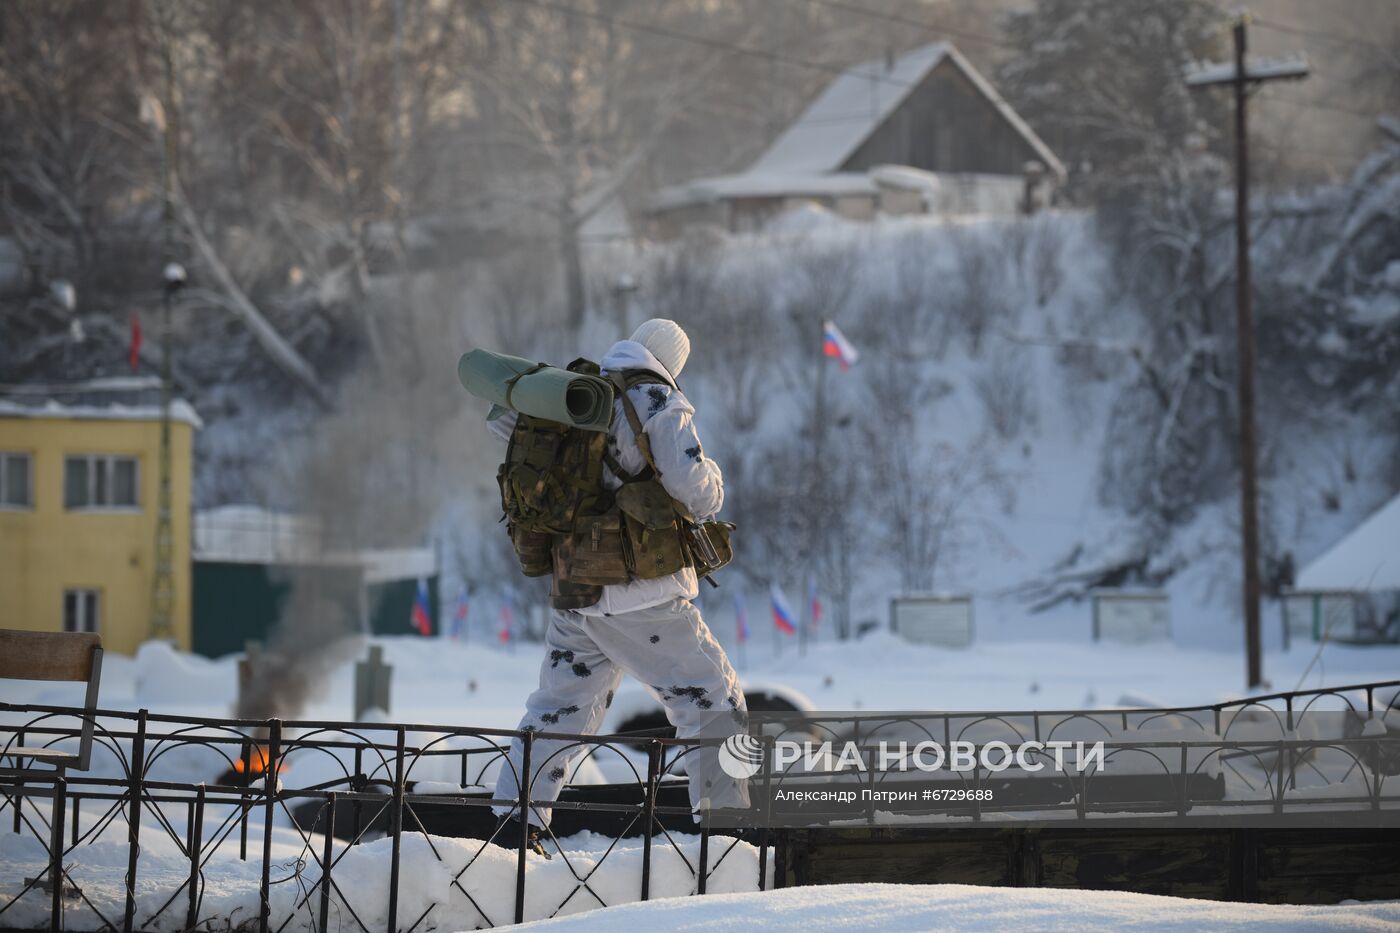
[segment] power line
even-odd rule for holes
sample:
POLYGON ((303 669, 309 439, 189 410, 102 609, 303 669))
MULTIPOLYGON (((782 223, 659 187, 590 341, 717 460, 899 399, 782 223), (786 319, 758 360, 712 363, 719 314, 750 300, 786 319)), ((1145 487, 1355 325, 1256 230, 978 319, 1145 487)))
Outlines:
POLYGON ((1322 110, 1346 114, 1372 121, 1382 115, 1380 111, 1366 111, 1355 109, 1318 100, 1297 100, 1281 97, 1266 96, 1261 98, 1262 103, 1274 103, 1299 108, 1322 110))
MULTIPOLYGON (((751 47, 620 18, 609 14, 581 9, 540 0, 514 0, 518 2, 564 15, 597 21, 641 33, 727 52, 841 76, 856 75, 903 89, 913 89, 913 83, 898 80, 878 72, 863 74, 847 66, 834 65, 782 54, 766 49, 751 47)), ((939 31, 939 26, 895 14, 884 13, 838 0, 803 0, 809 4, 824 6, 875 19, 916 27, 928 31, 939 31)), ((1003 40, 958 30, 941 29, 951 35, 1010 48, 1017 47, 1003 40)), ((1362 116, 1376 116, 1320 102, 1291 102, 1277 97, 1269 100, 1294 105, 1336 110, 1362 116)), ((1263 143, 1266 148, 1304 152, 1338 158, 1350 158, 1350 154, 1295 146, 1281 147, 1263 143)), ((842 116, 810 122, 845 123, 847 118, 842 116)), ((850 121, 855 123, 856 115, 852 113, 850 121)))
POLYGON ((1266 139, 1254 138, 1251 143, 1260 147, 1280 154, 1299 153, 1330 158, 1349 160, 1359 160, 1361 154, 1354 152, 1345 152, 1298 145, 1291 143, 1284 144, 1272 142, 1266 139))
POLYGON ((810 5, 816 5, 844 11, 857 15, 898 24, 916 27, 926 31, 944 33, 955 37, 1009 49, 1020 48, 1013 43, 1001 38, 945 27, 897 14, 883 12, 838 0, 804 0, 810 5))
POLYGON ((1300 27, 1263 18, 1252 16, 1251 23, 1260 27, 1301 37, 1314 38, 1345 44, 1355 44, 1367 46, 1389 53, 1395 53, 1395 48, 1391 45, 1358 37, 1349 37, 1318 30, 1309 30, 1300 27))
POLYGON ((515 0, 515 2, 530 5, 565 15, 598 21, 637 32, 710 48, 730 53, 748 56, 842 76, 855 75, 904 89, 911 89, 915 84, 891 78, 877 71, 864 74, 845 66, 832 65, 781 54, 764 49, 738 45, 719 40, 622 19, 603 13, 583 10, 538 0, 515 0))

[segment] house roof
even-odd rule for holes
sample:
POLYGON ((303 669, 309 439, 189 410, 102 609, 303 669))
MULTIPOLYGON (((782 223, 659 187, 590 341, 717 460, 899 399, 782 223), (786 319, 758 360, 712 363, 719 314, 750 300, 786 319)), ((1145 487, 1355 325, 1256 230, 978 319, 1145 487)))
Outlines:
POLYGON ((328 536, 320 519, 313 515, 279 512, 255 505, 228 505, 196 511, 194 517, 193 556, 196 561, 207 562, 361 568, 366 584, 432 576, 438 572, 436 551, 431 547, 355 548, 339 546, 328 536))
MULTIPOLYGON (((153 376, 116 376, 50 383, 0 384, 0 417, 47 419, 91 420, 160 421, 160 398, 161 380, 153 376)), ((173 399, 171 407, 171 418, 202 429, 203 423, 193 407, 183 399, 173 399)))
POLYGON ((1302 569, 1296 580, 1295 589, 1314 591, 1330 590, 1364 592, 1400 590, 1400 551, 1395 544, 1400 541, 1400 496, 1396 496, 1329 549, 1302 569))
POLYGON ((665 210, 692 204, 706 203, 718 200, 754 197, 815 197, 864 194, 875 195, 879 189, 872 177, 863 173, 808 174, 769 172, 748 172, 739 174, 701 178, 661 190, 650 200, 652 210, 665 210))
POLYGON ((933 42, 890 61, 877 60, 855 65, 836 78, 751 166, 748 173, 781 175, 836 172, 942 61, 950 59, 1056 176, 1065 177, 1064 166, 1039 137, 953 45, 933 42))
MULTIPOLYGON (((0 397, 0 417, 40 419, 140 421, 161 421, 161 409, 159 405, 95 404, 72 404, 54 399, 30 396, 22 399, 0 397)), ((203 428, 203 422, 190 404, 182 399, 173 399, 170 412, 172 420, 188 424, 195 428, 203 428)))

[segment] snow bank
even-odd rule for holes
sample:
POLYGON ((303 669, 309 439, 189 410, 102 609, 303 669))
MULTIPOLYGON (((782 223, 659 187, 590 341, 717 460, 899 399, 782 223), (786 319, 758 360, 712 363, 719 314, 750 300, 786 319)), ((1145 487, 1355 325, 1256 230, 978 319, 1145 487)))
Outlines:
MULTIPOLYGON (((409 834, 403 836, 397 921, 405 928, 424 915, 429 929, 462 930, 508 924, 514 917, 516 852, 477 841, 409 834)), ((526 919, 566 916, 638 899, 641 891, 642 839, 615 841, 589 832, 560 840, 562 851, 549 860, 531 855, 527 864, 525 911, 526 919)), ((350 909, 370 931, 388 928, 388 885, 391 839, 385 838, 350 848, 335 865, 330 923, 342 929, 357 928, 350 909)), ((171 841, 152 832, 144 837, 138 872, 137 927, 149 931, 183 930, 187 896, 177 893, 189 876, 189 863, 171 841), (151 919, 173 897, 175 903, 151 919)), ((210 929, 238 928, 258 919, 261 863, 256 857, 240 862, 235 842, 226 841, 205 866, 199 924, 210 929)), ((320 893, 301 904, 321 876, 315 860, 294 834, 283 831, 274 846, 271 894, 272 929, 313 930, 320 893)), ((121 923, 127 853, 124 831, 73 852, 67 863, 70 875, 96 909, 121 923)), ((681 898, 695 893, 699 836, 673 835, 675 847, 663 836, 653 840, 650 886, 651 898, 681 898)), ((728 839, 716 838, 711 841, 709 891, 717 893, 757 891, 759 850, 741 842, 726 854, 728 839)), ((0 901, 18 892, 24 877, 33 877, 48 861, 43 847, 32 835, 0 834, 0 901)), ((31 891, 5 913, 6 928, 46 928, 48 895, 31 891)), ((91 907, 70 907, 64 915, 66 930, 99 930, 104 924, 91 907)), ((312 836, 312 845, 319 856, 323 837, 312 836)))
POLYGON ((760 928, 771 933, 860 933, 864 931, 991 931, 1033 929, 1079 930, 1350 931, 1394 930, 1400 922, 1400 905, 1394 902, 1332 906, 1284 906, 1216 902, 1127 893, 939 885, 850 884, 796 888, 757 894, 737 894, 623 906, 585 917, 525 924, 520 930, 568 930, 572 933, 612 933, 617 930, 718 931, 760 928))
POLYGON ((143 643, 138 650, 135 662, 135 696, 145 707, 154 704, 179 704, 195 697, 233 702, 236 684, 225 673, 225 666, 198 655, 182 652, 167 642, 152 640, 143 643))

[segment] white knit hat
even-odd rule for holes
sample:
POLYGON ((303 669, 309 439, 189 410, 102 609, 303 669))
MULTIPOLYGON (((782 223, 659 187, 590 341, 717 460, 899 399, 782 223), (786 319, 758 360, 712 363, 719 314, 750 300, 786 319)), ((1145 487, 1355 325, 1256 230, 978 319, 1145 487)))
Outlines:
POLYGON ((688 337, 680 326, 668 319, 653 318, 641 323, 630 339, 641 344, 668 370, 673 379, 678 377, 688 358, 690 351, 690 342, 688 337))

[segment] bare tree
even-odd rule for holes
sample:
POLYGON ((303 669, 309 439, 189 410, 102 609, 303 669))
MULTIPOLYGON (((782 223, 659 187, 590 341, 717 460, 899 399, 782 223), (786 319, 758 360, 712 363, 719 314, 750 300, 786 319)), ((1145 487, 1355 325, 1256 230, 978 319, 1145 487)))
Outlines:
MULTIPOLYGON (((504 5, 498 11, 494 35, 510 35, 513 41, 491 41, 482 49, 469 73, 484 89, 482 101, 492 158, 510 162, 509 198, 547 219, 559 254, 568 320, 575 329, 581 324, 588 297, 579 234, 588 220, 618 197, 677 121, 681 120, 725 60, 722 52, 698 43, 672 42, 657 46, 658 35, 637 30, 655 14, 654 6, 637 0, 610 3, 582 0, 566 6, 547 3, 504 5)), ((688 2, 667 9, 671 21, 699 25, 719 19, 701 4, 688 2)), ((739 35, 751 34, 755 27, 738 17, 739 35)))
MULTIPOLYGON (((137 126, 139 92, 127 73, 134 40, 132 24, 124 8, 99 2, 56 4, 21 0, 0 5, 0 211, 31 266, 44 278, 64 277, 76 283, 79 304, 93 302, 98 282, 111 286, 122 265, 113 233, 119 223, 133 221, 113 210, 141 158, 150 154, 131 142, 137 126)), ((129 224, 127 235, 148 236, 150 231, 129 224)))

